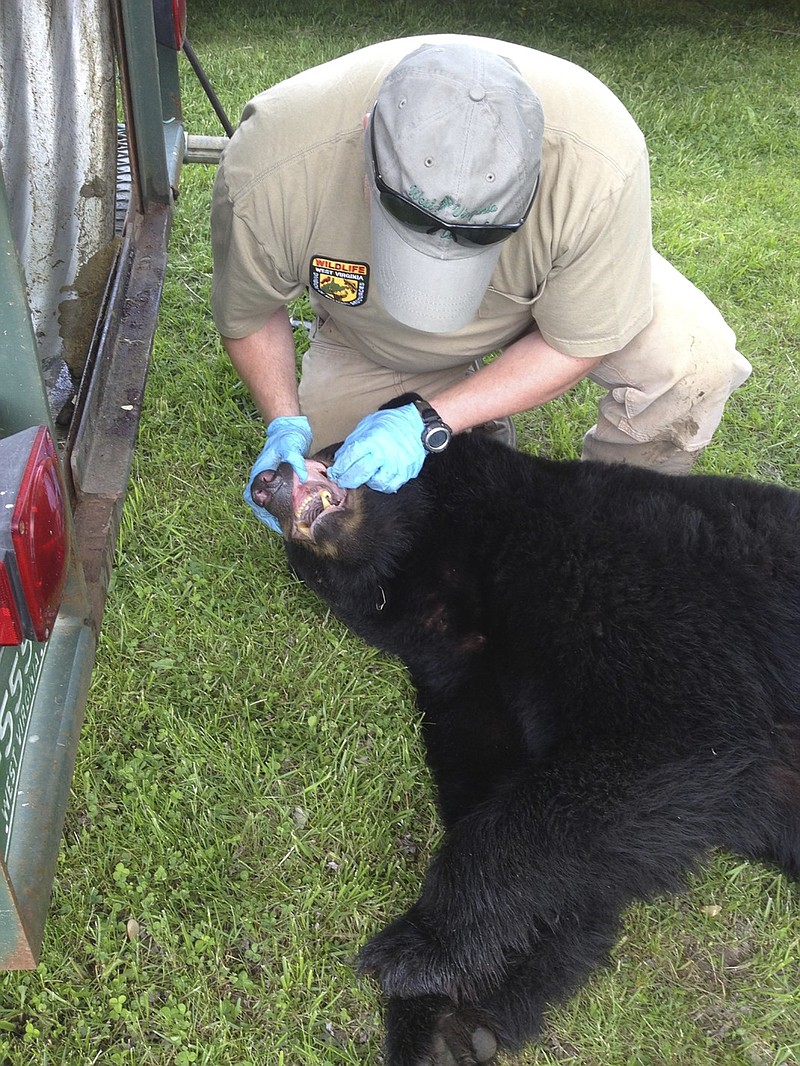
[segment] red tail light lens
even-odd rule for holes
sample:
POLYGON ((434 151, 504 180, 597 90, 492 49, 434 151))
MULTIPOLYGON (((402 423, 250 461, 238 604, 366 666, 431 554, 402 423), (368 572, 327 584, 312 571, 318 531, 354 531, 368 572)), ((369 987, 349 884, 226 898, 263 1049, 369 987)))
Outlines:
POLYGON ((67 541, 63 499, 54 446, 47 430, 42 427, 37 436, 36 445, 28 460, 12 522, 12 535, 23 594, 27 605, 36 639, 42 641, 47 639, 60 605, 66 579, 67 541))
POLYGON ((0 645, 17 645, 21 644, 23 637, 19 616, 9 576, 6 570, 5 562, 0 562, 0 645))
POLYGON ((0 528, 0 644, 20 644, 20 633, 41 642, 48 639, 62 599, 68 568, 68 546, 65 507, 54 444, 46 427, 38 427, 1 443, 10 453, 10 461, 3 473, 10 483, 4 487, 0 503, 4 510, 0 528))

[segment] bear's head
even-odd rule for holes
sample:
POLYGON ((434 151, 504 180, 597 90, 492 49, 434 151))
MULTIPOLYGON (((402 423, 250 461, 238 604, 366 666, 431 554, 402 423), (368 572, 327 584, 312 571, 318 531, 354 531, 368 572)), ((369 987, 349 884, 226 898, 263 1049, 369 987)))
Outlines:
POLYGON ((279 522, 286 541, 304 543, 324 554, 337 554, 336 545, 356 532, 362 513, 359 503, 363 493, 359 490, 345 490, 328 478, 327 471, 332 461, 332 455, 326 451, 305 460, 307 479, 302 482, 289 463, 281 463, 275 471, 265 471, 256 476, 251 489, 253 501, 270 512, 279 522))
POLYGON ((364 486, 353 489, 344 489, 329 479, 327 471, 333 462, 338 443, 306 460, 307 479, 302 483, 289 463, 281 463, 276 471, 264 471, 255 478, 251 488, 253 501, 267 510, 279 521, 292 565, 302 569, 303 560, 335 563, 337 572, 352 570, 384 573, 393 568, 397 560, 409 550, 432 505, 433 494, 423 478, 414 479, 394 494, 381 493, 364 486))

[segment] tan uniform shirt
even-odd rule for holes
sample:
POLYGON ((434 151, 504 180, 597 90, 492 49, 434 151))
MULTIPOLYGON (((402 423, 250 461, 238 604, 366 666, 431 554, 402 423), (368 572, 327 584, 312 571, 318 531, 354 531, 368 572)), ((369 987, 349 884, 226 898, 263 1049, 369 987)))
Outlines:
POLYGON ((598 357, 620 349, 650 322, 652 310, 649 165, 643 136, 624 106, 600 81, 572 63, 528 48, 482 38, 466 39, 511 58, 541 98, 545 119, 540 188, 531 214, 521 230, 505 242, 489 288, 473 322, 457 332, 445 335, 422 333, 401 325, 384 310, 371 283, 369 199, 365 184, 364 116, 374 103, 384 77, 400 59, 425 41, 446 42, 453 37, 435 35, 380 43, 303 72, 255 97, 245 108, 240 125, 223 156, 214 187, 212 222, 213 265, 212 308, 217 328, 224 337, 241 338, 256 332, 276 309, 308 289, 314 311, 352 347, 387 368, 424 370, 460 365, 504 347, 536 326, 552 347, 571 356, 598 357))

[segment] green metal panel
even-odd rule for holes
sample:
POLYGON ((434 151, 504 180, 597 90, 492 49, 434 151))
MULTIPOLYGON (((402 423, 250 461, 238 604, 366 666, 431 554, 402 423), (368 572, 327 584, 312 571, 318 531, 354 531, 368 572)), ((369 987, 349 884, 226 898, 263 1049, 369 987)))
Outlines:
POLYGON ((73 567, 66 599, 47 645, 27 641, 18 649, 4 648, 0 657, 0 834, 3 843, 0 858, 0 968, 31 968, 37 963, 53 880, 83 714, 95 656, 95 635, 86 621, 85 591, 78 571, 73 567))
POLYGON ((0 955, 4 968, 26 969, 35 967, 36 956, 31 947, 21 916, 17 899, 4 861, 0 858, 0 955))
MULTIPOLYGON (((82 569, 73 548, 65 598, 50 639, 46 644, 26 640, 21 646, 0 648, 0 968, 27 968, 36 965, 55 867, 84 705, 95 654, 95 635, 89 623, 88 599, 82 569)), ((49 414, 27 302, 22 271, 11 236, 8 203, 0 171, 0 292, 0 374, 4 383, 0 399, 0 431, 5 436, 36 425, 49 424, 49 414)))
MULTIPOLYGON (((48 643, 26 642, 19 648, 0 648, 0 969, 33 967, 38 960, 76 753, 135 439, 164 275, 173 200, 185 151, 176 52, 156 44, 151 0, 112 0, 111 7, 118 48, 120 76, 134 183, 134 206, 106 286, 102 315, 92 337, 68 435, 61 443, 62 471, 67 474, 72 508, 67 517, 72 540, 67 591, 48 643)), ((0 416, 0 437, 51 421, 41 365, 0 167, 0 416)), ((74 137, 84 136, 77 122, 74 137)), ((27 10, 22 0, 15 11, 27 10)))
POLYGON ((176 53, 156 43, 152 6, 137 0, 121 0, 122 32, 124 39, 127 80, 130 86, 130 125, 133 136, 130 140, 135 157, 135 168, 139 175, 142 209, 146 210, 149 203, 170 203, 184 153, 184 135, 181 117, 176 53))
POLYGON ((173 189, 177 189, 181 169, 186 153, 186 138, 183 124, 180 93, 177 53, 171 48, 157 44, 157 57, 161 89, 161 105, 163 121, 163 134, 167 168, 169 180, 173 189))
POLYGON ((2 172, 0 170, 0 291, 3 295, 0 305, 0 421, 0 436, 5 437, 33 425, 49 424, 50 416, 38 362, 38 351, 33 331, 23 275, 12 236, 9 207, 2 172))
POLYGON ((47 649, 46 645, 26 640, 19 649, 4 649, 4 664, 8 669, 0 695, 0 855, 7 862, 18 797, 18 785, 23 756, 27 745, 31 715, 47 649))
MULTIPOLYGON (((96 651, 94 634, 82 618, 81 599, 73 586, 65 608, 61 611, 46 649, 45 665, 31 710, 20 771, 6 866, 25 933, 25 943, 33 965, 38 958, 50 897, 84 711, 96 651)), ((15 959, 1 958, 0 962, 4 967, 21 965, 19 955, 15 959)))

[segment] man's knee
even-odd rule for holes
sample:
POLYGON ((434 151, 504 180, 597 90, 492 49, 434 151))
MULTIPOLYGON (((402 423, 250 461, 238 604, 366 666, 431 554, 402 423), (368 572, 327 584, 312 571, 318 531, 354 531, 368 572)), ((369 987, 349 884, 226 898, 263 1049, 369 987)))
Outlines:
POLYGON ((654 279, 654 319, 624 350, 609 356, 591 376, 608 390, 599 405, 598 421, 584 440, 583 457, 641 465, 675 473, 687 471, 718 428, 727 399, 751 375, 751 364, 737 351, 735 334, 716 307, 696 287, 662 259, 654 279))
POLYGON ((669 440, 635 441, 621 434, 618 439, 611 440, 608 433, 598 436, 598 424, 590 429, 584 437, 581 458, 586 460, 625 465, 638 466, 672 475, 689 473, 701 451, 689 451, 677 446, 669 440))
POLYGON ((709 392, 731 394, 751 373, 750 363, 737 351, 735 333, 714 303, 686 277, 655 252, 653 262, 653 288, 654 310, 653 318, 637 339, 644 350, 650 353, 656 363, 669 362, 672 382, 691 381, 705 383, 709 392))

